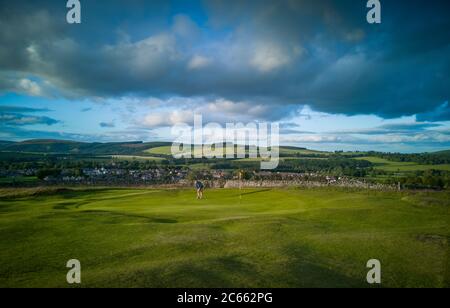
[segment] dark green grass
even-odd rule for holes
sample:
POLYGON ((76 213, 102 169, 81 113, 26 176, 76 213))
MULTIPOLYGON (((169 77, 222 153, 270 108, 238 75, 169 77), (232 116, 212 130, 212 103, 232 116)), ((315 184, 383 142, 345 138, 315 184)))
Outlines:
POLYGON ((56 190, 46 195, 42 192, 36 194, 32 190, 0 192, 3 196, 0 201, 0 287, 67 287, 65 263, 74 257, 82 262, 82 287, 366 287, 366 262, 374 257, 382 262, 382 287, 449 287, 448 263, 449 213, 449 194, 444 192, 414 193, 391 193, 321 189, 313 190, 280 190, 260 189, 244 190, 242 194, 237 190, 206 190, 206 199, 198 201, 191 190, 144 190, 105 189, 84 191, 56 190))
POLYGON ((34 183, 38 182, 38 181, 37 177, 30 176, 24 177, 26 176, 23 176, 19 177, 0 177, 0 185, 3 184, 15 184, 13 183, 19 184, 34 183))

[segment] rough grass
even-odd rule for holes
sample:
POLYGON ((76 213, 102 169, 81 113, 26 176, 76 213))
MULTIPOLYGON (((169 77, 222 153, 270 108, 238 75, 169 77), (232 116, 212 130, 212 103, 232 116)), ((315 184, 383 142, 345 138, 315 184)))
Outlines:
POLYGON ((374 257, 382 262, 382 287, 449 287, 448 257, 449 221, 449 194, 444 192, 392 193, 322 189, 306 190, 291 189, 285 190, 207 190, 205 200, 198 201, 191 190, 145 190, 115 189, 79 190, 30 190, 17 190, 15 196, 10 189, 0 192, 0 287, 67 287, 65 263, 74 257, 82 262, 82 287, 366 287, 366 262, 374 257))

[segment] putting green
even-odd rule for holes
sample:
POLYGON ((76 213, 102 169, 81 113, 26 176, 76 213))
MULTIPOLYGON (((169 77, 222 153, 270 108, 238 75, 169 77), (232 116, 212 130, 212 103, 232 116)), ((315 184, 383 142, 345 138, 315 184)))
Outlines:
POLYGON ((31 191, 0 191, 0 287, 66 287, 66 262, 70 259, 80 259, 82 271, 82 287, 356 287, 366 287, 367 260, 380 259, 382 268, 382 287, 449 287, 448 254, 450 196, 448 192, 392 193, 322 189, 306 190, 293 189, 261 190, 206 190, 206 200, 196 200, 194 190, 158 190, 102 189, 96 190, 62 191, 41 195, 31 191))

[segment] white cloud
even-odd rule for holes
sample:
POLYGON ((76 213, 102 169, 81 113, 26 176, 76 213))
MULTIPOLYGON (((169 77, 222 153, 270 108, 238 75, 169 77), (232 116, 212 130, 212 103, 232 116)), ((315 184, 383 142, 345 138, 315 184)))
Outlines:
POLYGON ((192 70, 195 70, 204 68, 208 66, 212 63, 212 60, 208 58, 203 56, 196 55, 189 61, 188 66, 188 68, 192 70))
POLYGON ((175 110, 173 111, 157 112, 146 115, 141 124, 145 127, 151 128, 172 126, 177 124, 186 123, 192 123, 193 121, 194 113, 186 110, 175 110))
POLYGON ((30 96, 45 96, 50 85, 49 83, 40 83, 25 77, 18 74, 10 74, 7 72, 5 73, 0 73, 0 87, 4 87, 4 91, 11 91, 22 94, 30 96))
POLYGON ((18 88, 27 94, 33 96, 41 96, 43 92, 42 91, 41 87, 35 82, 29 79, 20 79, 19 81, 18 88))
POLYGON ((289 64, 295 60, 299 56, 303 53, 303 49, 297 45, 291 46, 287 45, 282 45, 272 41, 262 41, 257 43, 256 43, 254 51, 250 64, 255 68, 261 72, 265 73, 273 71, 283 67, 289 64))
POLYGON ((202 115, 204 124, 211 122, 223 124, 240 122, 247 123, 258 121, 271 122, 275 122, 288 117, 296 110, 289 106, 281 107, 277 105, 263 104, 254 103, 245 101, 241 102, 236 102, 220 98, 210 101, 203 98, 199 98, 195 100, 189 99, 184 100, 176 99, 171 99, 162 104, 163 108, 156 108, 150 113, 138 120, 133 124, 141 125, 148 128, 166 127, 182 123, 193 124, 194 114, 202 115))
POLYGON ((301 134, 303 135, 291 136, 283 136, 281 137, 281 141, 285 143, 332 143, 351 142, 355 142, 356 140, 355 138, 348 136, 343 137, 343 136, 332 135, 320 134, 301 134))
POLYGON ((251 65, 255 68, 262 72, 269 72, 279 68, 287 64, 292 60, 290 58, 280 47, 273 43, 261 43, 256 46, 255 52, 251 61, 251 65))

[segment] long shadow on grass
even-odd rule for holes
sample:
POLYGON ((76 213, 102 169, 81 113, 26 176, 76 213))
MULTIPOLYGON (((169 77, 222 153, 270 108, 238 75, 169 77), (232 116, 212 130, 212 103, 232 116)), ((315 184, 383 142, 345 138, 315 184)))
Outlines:
MULTIPOLYGON (((115 199, 113 200, 126 199, 131 195, 127 195, 108 197, 92 197, 88 198, 88 197, 84 195, 92 196, 92 191, 85 191, 83 192, 72 192, 64 194, 63 197, 65 199, 70 199, 83 197, 83 201, 75 201, 61 202, 54 206, 53 205, 53 209, 60 210, 66 210, 74 208, 78 209, 80 207, 94 202, 115 199)), ((146 192, 141 193, 146 195, 146 192)))
POLYGON ((13 205, 15 204, 8 203, 10 204, 2 203, 0 206, 0 213, 8 213, 18 211, 17 206, 13 205))
POLYGON ((47 219, 65 219, 69 218, 77 221, 90 222, 115 225, 116 224, 130 223, 149 224, 155 223, 158 224, 174 224, 179 222, 174 219, 155 217, 144 216, 144 215, 129 214, 118 212, 109 211, 101 210, 86 210, 84 211, 55 211, 50 213, 42 214, 36 218, 44 220, 47 219))
MULTIPOLYGON (((89 214, 103 214, 110 215, 114 218, 119 217, 132 218, 136 218, 145 220, 149 223, 173 224, 178 223, 178 221, 174 219, 160 218, 154 217, 150 217, 143 215, 131 214, 119 212, 106 211, 102 210, 84 210, 86 211, 81 211, 78 213, 89 214)), ((119 223, 121 222, 116 222, 119 223)))
POLYGON ((103 285, 123 286, 132 287, 169 287, 194 288, 213 287, 220 288, 243 287, 249 284, 242 281, 257 280, 255 268, 250 264, 241 261, 238 256, 225 256, 215 258, 204 258, 180 261, 176 261, 156 267, 139 269, 134 271, 123 271, 111 281, 97 282, 103 285))
POLYGON ((355 279, 354 277, 350 277, 340 272, 338 268, 333 268, 332 265, 328 264, 324 261, 321 262, 320 256, 311 249, 305 246, 296 246, 292 245, 284 248, 284 253, 288 256, 290 260, 286 266, 289 270, 289 272, 286 276, 285 282, 289 287, 302 288, 340 288, 361 287, 365 287, 369 286, 364 284, 366 278, 363 274, 360 279, 355 279))
POLYGON ((88 204, 91 202, 85 201, 81 202, 63 202, 56 204, 58 205, 53 206, 53 209, 58 210, 68 210, 74 208, 78 209, 80 207, 86 204, 88 204))
POLYGON ((271 191, 273 189, 265 189, 261 190, 249 192, 244 193, 240 194, 236 194, 236 196, 244 196, 256 194, 267 192, 271 191))

